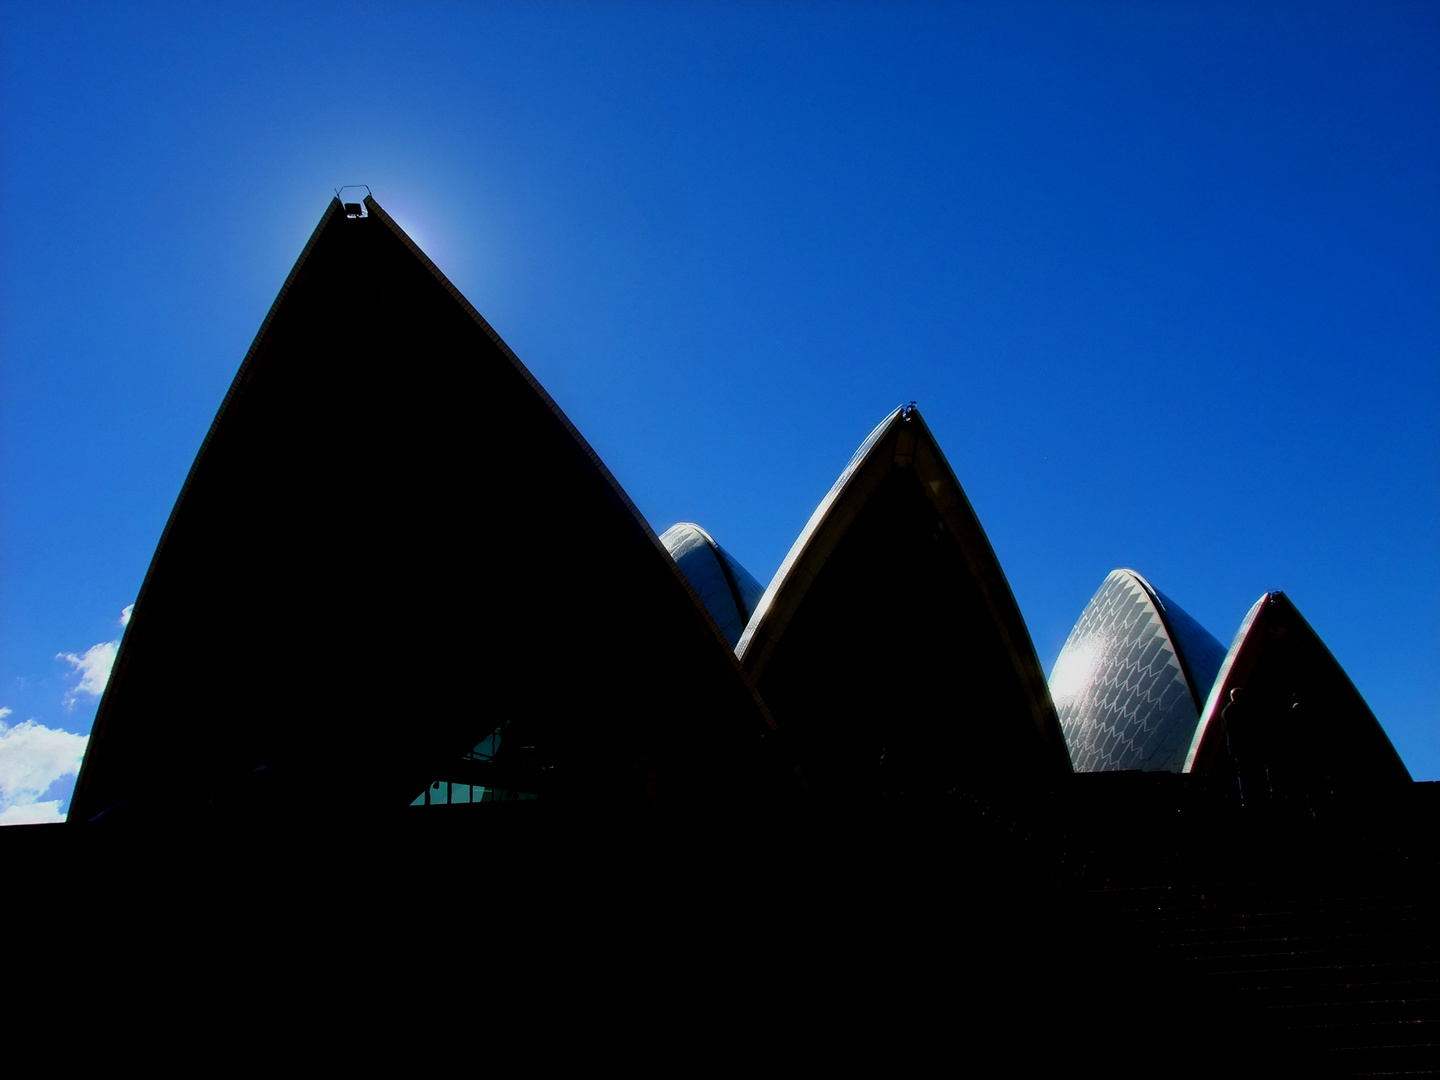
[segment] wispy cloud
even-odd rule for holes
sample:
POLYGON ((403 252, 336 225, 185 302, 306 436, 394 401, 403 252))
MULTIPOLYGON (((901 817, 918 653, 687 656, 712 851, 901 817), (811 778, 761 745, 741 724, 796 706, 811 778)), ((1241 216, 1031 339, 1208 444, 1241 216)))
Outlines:
POLYGON ((10 726, 5 720, 13 710, 4 706, 0 711, 0 825, 63 821, 65 816, 60 812, 61 798, 40 800, 56 782, 78 772, 89 736, 46 727, 31 719, 10 726))
POLYGON ((73 666, 80 677, 78 684, 64 697, 64 704, 71 708, 80 695, 98 698, 106 687, 118 649, 118 640, 96 644, 79 655, 71 653, 59 653, 56 659, 64 659, 73 666))
MULTIPOLYGON (((108 682, 120 642, 119 636, 114 640, 96 644, 78 655, 74 653, 59 653, 56 658, 65 660, 72 665, 79 677, 78 684, 64 696, 65 708, 72 708, 81 695, 96 699, 103 693, 108 682)), ((123 609, 118 621, 122 629, 128 625, 135 604, 131 604, 123 609)))

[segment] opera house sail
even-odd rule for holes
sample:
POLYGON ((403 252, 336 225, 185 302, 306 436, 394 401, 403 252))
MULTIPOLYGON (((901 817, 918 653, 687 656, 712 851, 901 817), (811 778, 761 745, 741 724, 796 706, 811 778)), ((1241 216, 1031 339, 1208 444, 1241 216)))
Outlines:
POLYGON ((737 655, 782 726, 815 789, 851 797, 872 793, 930 795, 1018 786, 1070 772, 1068 756, 1029 635, 993 551, 964 493, 919 412, 912 408, 893 411, 869 436, 812 516, 764 594, 737 647, 737 655))
POLYGON ((1389 738, 1344 670, 1288 597, 1279 591, 1263 594, 1246 615, 1219 672, 1188 750, 1186 772, 1236 778, 1245 796, 1300 796, 1325 799, 1408 782, 1411 777, 1389 738))
POLYGON ((680 571, 603 464, 505 343, 372 198, 361 204, 331 203, 259 330, 184 483, 147 574, 99 711, 69 816, 80 823, 107 812, 196 815, 264 804, 324 815, 406 805, 434 790, 449 801, 526 794, 621 806, 784 798, 800 782, 791 763, 774 750, 773 723, 680 571))
POLYGON ((764 590, 752 575, 704 529, 692 523, 677 523, 660 535, 660 541, 676 562, 732 649, 738 641, 764 590))
POLYGON ((1050 689, 1076 772, 1122 770, 1182 772, 1206 695, 1224 659, 1224 647, 1190 616, 1136 572, 1121 568, 1110 573, 1082 612, 1052 670, 1050 689))

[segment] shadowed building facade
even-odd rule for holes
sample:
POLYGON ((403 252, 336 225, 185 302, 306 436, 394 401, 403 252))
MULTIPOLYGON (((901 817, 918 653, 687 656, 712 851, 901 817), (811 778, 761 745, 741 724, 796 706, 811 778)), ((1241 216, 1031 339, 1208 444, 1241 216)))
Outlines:
POLYGON ((1237 776, 1250 795, 1305 796, 1324 799, 1410 782, 1411 776, 1378 721, 1330 651, 1283 591, 1264 594, 1248 612, 1223 662, 1189 747, 1185 771, 1221 777, 1237 776))
POLYGON ((1132 570, 1119 569, 1110 573, 1084 609, 1052 669, 1050 688, 1074 767, 1079 772, 1134 770, 1181 772, 1204 702, 1224 657, 1224 647, 1174 602, 1157 591, 1142 576, 1132 570))
POLYGON ((541 794, 607 805, 785 798, 800 781, 774 749, 773 724, 694 592, 607 469, 504 342, 372 199, 362 206, 331 203, 262 326, 192 466, 147 573, 99 710, 69 813, 73 822, 103 814, 244 812, 257 801, 321 815, 406 805, 441 780, 492 792, 541 794))
POLYGON ((765 592, 735 651, 793 745, 814 787, 849 797, 869 793, 928 796, 1047 782, 1071 771, 1063 739, 1032 644, 1006 580, 969 502, 918 411, 898 408, 871 433, 812 516, 765 592))

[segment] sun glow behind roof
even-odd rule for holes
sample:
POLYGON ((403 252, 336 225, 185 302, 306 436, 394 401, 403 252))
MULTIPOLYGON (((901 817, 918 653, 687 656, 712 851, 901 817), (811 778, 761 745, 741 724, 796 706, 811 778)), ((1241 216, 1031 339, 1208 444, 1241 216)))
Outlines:
POLYGON ((377 197, 377 200, 396 223, 437 266, 443 266, 446 245, 440 239, 444 231, 432 228, 430 216, 416 210, 414 206, 408 203, 403 203, 398 210, 392 211, 388 205, 377 197))

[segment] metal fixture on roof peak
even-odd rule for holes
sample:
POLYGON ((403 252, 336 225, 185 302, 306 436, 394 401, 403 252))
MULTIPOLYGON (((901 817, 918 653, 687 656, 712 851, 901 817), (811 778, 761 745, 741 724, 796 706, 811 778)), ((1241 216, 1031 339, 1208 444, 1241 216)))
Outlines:
POLYGON ((340 187, 335 189, 336 199, 342 203, 343 210, 348 218, 361 218, 369 216, 362 201, 349 202, 342 194, 346 190, 358 190, 363 188, 369 197, 373 194, 368 186, 364 184, 355 184, 340 187))

